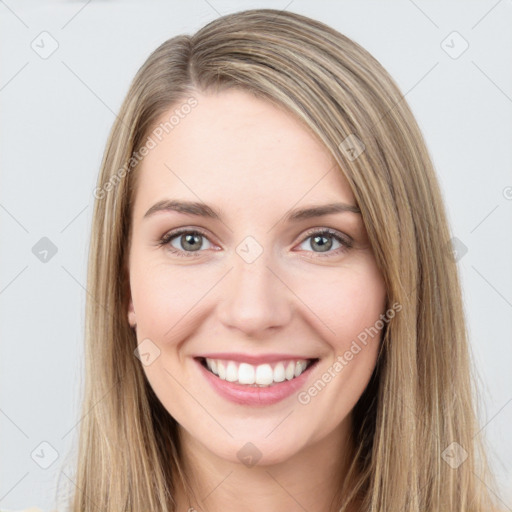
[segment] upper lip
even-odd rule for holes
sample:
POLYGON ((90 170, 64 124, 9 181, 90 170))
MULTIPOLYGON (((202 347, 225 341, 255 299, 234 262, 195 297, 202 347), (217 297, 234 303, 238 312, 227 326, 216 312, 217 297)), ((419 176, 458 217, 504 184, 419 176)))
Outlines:
POLYGON ((202 354, 195 357, 198 358, 202 358, 227 360, 242 362, 256 365, 281 361, 292 360, 296 361, 299 360, 306 360, 317 359, 317 358, 300 355, 282 354, 265 354, 255 355, 236 353, 210 353, 206 354, 202 354))

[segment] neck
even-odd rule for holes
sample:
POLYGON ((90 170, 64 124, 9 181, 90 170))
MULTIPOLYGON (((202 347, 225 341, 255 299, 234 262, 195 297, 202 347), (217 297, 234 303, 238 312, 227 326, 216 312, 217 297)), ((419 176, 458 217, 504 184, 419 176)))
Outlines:
MULTIPOLYGON (((263 510, 270 512, 286 511, 291 512, 304 512, 304 510, 314 510, 318 512, 331 512, 339 509, 339 490, 346 476, 351 460, 352 450, 349 433, 351 415, 335 431, 315 444, 309 445, 286 460, 275 464, 261 466, 257 464, 251 467, 218 457, 182 429, 180 433, 182 452, 182 461, 190 486, 189 494, 179 482, 176 486, 177 492, 176 496, 177 512, 238 512, 243 504, 243 510, 249 512, 259 512, 263 510)), ((357 512, 353 507, 346 512, 357 512)))

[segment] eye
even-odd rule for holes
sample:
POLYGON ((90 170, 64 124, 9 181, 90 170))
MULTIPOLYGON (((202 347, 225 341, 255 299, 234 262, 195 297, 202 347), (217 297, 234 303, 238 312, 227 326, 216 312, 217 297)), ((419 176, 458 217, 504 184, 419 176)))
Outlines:
POLYGON ((167 246, 171 252, 179 256, 195 256, 195 253, 201 252, 201 249, 205 240, 210 243, 205 234, 198 230, 182 229, 165 234, 158 243, 159 246, 167 246))
POLYGON ((352 240, 348 237, 336 231, 326 228, 322 229, 317 229, 309 231, 306 239, 301 244, 301 245, 305 244, 316 253, 323 257, 327 256, 327 257, 339 254, 345 252, 352 247, 352 240), (335 250, 331 251, 331 250, 337 243, 339 247, 334 247, 335 250))
MULTIPOLYGON (((204 249, 203 244, 206 240, 209 245, 206 249, 211 248, 212 244, 208 239, 205 233, 197 229, 182 229, 170 232, 164 235, 158 242, 158 246, 165 246, 168 250, 174 254, 187 257, 196 256, 204 249)), ((302 241, 300 245, 307 244, 319 257, 327 257, 339 254, 348 251, 352 246, 352 240, 347 236, 334 230, 326 228, 320 229, 316 228, 307 232, 308 236, 302 241)))

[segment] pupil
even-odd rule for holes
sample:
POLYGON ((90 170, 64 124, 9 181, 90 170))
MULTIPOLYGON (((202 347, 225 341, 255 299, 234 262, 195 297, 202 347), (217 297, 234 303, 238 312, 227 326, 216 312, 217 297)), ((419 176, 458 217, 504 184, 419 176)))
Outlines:
POLYGON ((332 244, 332 239, 331 241, 328 237, 321 235, 323 236, 317 236, 313 237, 314 243, 319 243, 320 240, 327 240, 328 242, 322 244, 320 241, 319 249, 320 247, 320 252, 325 252, 329 250, 331 248, 332 244))
POLYGON ((183 238, 185 241, 184 246, 186 249, 188 245, 189 246, 188 248, 194 251, 194 250, 198 250, 200 246, 198 248, 197 243, 199 240, 199 235, 192 234, 188 234, 183 236, 183 238), (194 243, 194 239, 196 243, 196 247, 192 246, 190 248, 190 245, 194 243))

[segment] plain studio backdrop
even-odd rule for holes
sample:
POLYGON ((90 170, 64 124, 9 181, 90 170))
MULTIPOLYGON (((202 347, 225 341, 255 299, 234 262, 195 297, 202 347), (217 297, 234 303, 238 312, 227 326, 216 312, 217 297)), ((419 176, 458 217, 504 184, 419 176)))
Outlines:
POLYGON ((0 507, 13 509, 35 505, 48 509, 54 504, 55 480, 76 440, 80 419, 79 404, 83 374, 83 339, 87 250, 97 174, 107 136, 132 78, 152 50, 169 38, 182 33, 190 34, 218 16, 245 9, 263 7, 289 10, 323 21, 362 45, 382 63, 402 90, 419 123, 436 168, 447 207, 462 282, 471 343, 482 398, 480 423, 501 488, 494 491, 512 511, 512 371, 512 172, 512 4, 510 0, 428 2, 424 0, 376 1, 225 1, 221 0, 165 1, 24 1, 0 0, 0 45, 1 159, 0 218, 1 227, 0 304, 1 311, 0 414, 1 444, 0 507))

